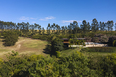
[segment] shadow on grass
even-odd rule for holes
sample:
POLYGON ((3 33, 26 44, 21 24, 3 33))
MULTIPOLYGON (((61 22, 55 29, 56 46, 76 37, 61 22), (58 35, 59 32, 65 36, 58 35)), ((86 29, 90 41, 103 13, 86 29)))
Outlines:
MULTIPOLYGON (((43 53, 48 54, 52 57, 53 55, 56 55, 56 53, 55 50, 51 47, 51 45, 48 44, 46 45, 45 49, 43 49, 43 53)), ((63 50, 61 52, 66 50, 72 49, 72 48, 69 47, 64 47, 63 50)), ((73 49, 74 49, 74 48, 73 49)))
POLYGON ((0 39, 2 39, 2 42, 5 42, 3 35, 2 37, 1 35, 0 39))
MULTIPOLYGON (((2 42, 5 42, 4 37, 0 37, 0 39, 2 39, 1 43, 2 42)), ((4 46, 7 46, 5 45, 7 44, 3 43, 4 46)))
POLYGON ((43 53, 48 54, 52 57, 54 54, 55 56, 55 53, 53 49, 52 51, 51 45, 47 44, 45 48, 44 50, 43 48, 43 53))

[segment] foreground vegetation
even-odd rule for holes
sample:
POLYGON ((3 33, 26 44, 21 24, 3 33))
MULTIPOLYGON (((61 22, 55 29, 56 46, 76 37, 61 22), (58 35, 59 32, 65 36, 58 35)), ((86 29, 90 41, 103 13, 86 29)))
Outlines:
POLYGON ((88 77, 114 77, 116 76, 115 72, 116 60, 116 53, 111 53, 110 55, 100 56, 102 55, 96 56, 87 56, 84 54, 78 51, 73 51, 75 52, 70 53, 70 55, 65 56, 61 56, 58 58, 57 58, 54 56, 50 57, 50 56, 45 57, 41 55, 37 55, 27 56, 26 55, 18 56, 18 53, 16 52, 12 52, 11 54, 7 55, 7 59, 6 61, 0 60, 0 76, 3 77, 46 77, 50 76, 55 77, 63 76, 70 77, 88 77))

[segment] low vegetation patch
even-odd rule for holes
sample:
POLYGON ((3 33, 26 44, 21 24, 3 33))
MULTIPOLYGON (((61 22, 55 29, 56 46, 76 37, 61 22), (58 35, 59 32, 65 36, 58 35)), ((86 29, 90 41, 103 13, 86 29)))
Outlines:
POLYGON ((87 48, 84 48, 80 51, 93 52, 115 52, 116 50, 116 48, 114 47, 91 47, 87 48))

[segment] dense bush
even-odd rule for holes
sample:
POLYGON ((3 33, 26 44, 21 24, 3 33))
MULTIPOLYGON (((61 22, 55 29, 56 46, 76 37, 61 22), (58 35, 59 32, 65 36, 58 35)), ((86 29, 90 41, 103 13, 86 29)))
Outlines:
POLYGON ((102 57, 104 56, 98 56, 90 59, 92 60, 89 62, 89 66, 91 69, 95 69, 97 74, 99 74, 99 77, 116 77, 116 55, 114 52, 113 54, 106 56, 102 57))
POLYGON ((51 48, 52 52, 60 51, 63 50, 63 44, 62 40, 56 37, 53 37, 51 43, 51 48))
POLYGON ((116 36, 111 36, 113 37, 109 37, 108 44, 111 46, 113 46, 113 41, 116 40, 116 36))
POLYGON ((95 75, 95 70, 92 70, 88 68, 88 59, 80 53, 78 52, 79 53, 75 53, 67 57, 62 57, 58 58, 61 60, 57 60, 52 58, 42 58, 39 60, 33 63, 27 71, 28 72, 28 76, 35 77, 33 76, 42 77, 49 77, 47 76, 52 77, 80 77, 87 76, 92 77, 92 76, 96 77, 97 75, 96 73, 95 75))
POLYGON ((4 45, 7 46, 11 46, 15 44, 18 40, 18 36, 16 32, 8 31, 4 33, 5 42, 4 45))
POLYGON ((85 47, 85 41, 83 40, 71 39, 69 41, 70 43, 68 44, 73 45, 84 45, 85 47))
MULTIPOLYGON (((44 57, 40 55, 33 55, 29 57, 30 56, 23 55, 20 57, 17 52, 12 52, 12 54, 7 55, 7 61, 2 61, 4 60, 0 59, 0 77, 116 77, 116 73, 115 75, 116 69, 116 54, 114 54, 106 56, 93 56, 87 57, 80 52, 77 51, 70 55, 66 57, 59 57, 59 59, 47 56, 48 57, 44 57)), ((83 49, 86 50, 86 49, 87 48, 83 49)))
POLYGON ((103 69, 103 76, 106 77, 106 76, 109 77, 116 77, 116 53, 113 53, 113 54, 106 56, 102 61, 101 65, 102 65, 101 69, 103 69))

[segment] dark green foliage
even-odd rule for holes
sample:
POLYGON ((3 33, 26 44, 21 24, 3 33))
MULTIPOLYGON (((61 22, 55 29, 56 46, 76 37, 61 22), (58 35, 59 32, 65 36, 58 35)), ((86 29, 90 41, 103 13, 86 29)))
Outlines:
POLYGON ((81 25, 80 25, 83 32, 85 33, 90 31, 90 27, 89 22, 87 24, 86 20, 83 20, 81 25))
POLYGON ((104 56, 93 56, 88 58, 90 58, 89 65, 90 68, 96 70, 96 73, 99 74, 99 77, 116 77, 116 72, 115 74, 116 70, 115 71, 116 67, 116 55, 114 52, 113 54, 106 56, 102 57, 104 56))
POLYGON ((106 27, 108 31, 112 31, 113 29, 113 25, 114 27, 113 23, 115 22, 111 21, 107 21, 107 23, 105 23, 106 27))
POLYGON ((17 75, 19 71, 23 70, 24 69, 25 69, 26 64, 27 66, 26 62, 27 62, 25 58, 26 57, 21 56, 24 58, 17 57, 18 53, 13 51, 12 50, 12 54, 7 55, 7 60, 9 61, 5 61, 1 64, 0 71, 0 76, 5 77, 9 77, 15 75, 17 75))
POLYGON ((109 77, 116 77, 116 54, 115 53, 111 55, 109 55, 104 58, 103 59, 102 61, 104 61, 100 64, 102 65, 101 69, 103 69, 103 75, 109 77))
POLYGON ((52 52, 59 51, 63 50, 63 43, 61 39, 57 38, 54 39, 54 36, 53 39, 51 42, 51 46, 52 52))
POLYGON ((96 76, 95 71, 88 68, 88 61, 89 61, 82 53, 78 52, 75 53, 67 57, 61 57, 59 63, 63 66, 59 68, 63 69, 61 70, 60 71, 62 76, 66 76, 69 75, 69 77, 71 76, 72 77, 79 77, 83 76, 81 77, 86 76, 93 76, 91 75, 96 76))
POLYGON ((99 25, 97 20, 96 19, 95 17, 92 21, 91 28, 92 31, 95 32, 99 30, 99 25))
MULTIPOLYGON (((72 54, 66 57, 59 57, 59 59, 52 57, 54 58, 47 56, 48 57, 43 57, 40 55, 33 55, 29 57, 30 56, 23 55, 20 57, 19 57, 17 52, 12 51, 12 53, 8 55, 7 56, 7 61, 4 61, 0 60, 0 76, 3 77, 114 77, 116 76, 115 71, 116 73, 115 67, 116 69, 116 54, 114 54, 106 56, 91 56, 87 57, 80 52, 75 52, 72 54)), ((85 50, 89 48, 87 48, 82 49, 85 50)))
POLYGON ((108 44, 111 46, 113 46, 113 41, 116 40, 116 36, 111 36, 113 37, 109 37, 108 44))
POLYGON ((7 33, 6 31, 4 35, 5 41, 4 45, 7 46, 11 46, 15 44, 18 40, 18 36, 16 32, 11 31, 7 31, 7 33))
POLYGON ((71 39, 69 41, 71 46, 72 45, 85 45, 85 41, 83 40, 71 39))
POLYGON ((76 35, 72 34, 68 37, 71 38, 76 38, 76 35))
POLYGON ((77 76, 75 77, 87 76, 91 76, 89 77, 93 76, 96 77, 97 75, 94 70, 89 69, 87 65, 88 65, 88 61, 90 61, 80 53, 75 53, 67 57, 61 57, 59 61, 56 60, 52 58, 47 57, 49 58, 42 58, 39 60, 33 63, 28 70, 29 74, 29 76, 45 77, 48 76, 57 77, 62 76, 60 77, 64 76, 68 77, 72 77, 77 76))

